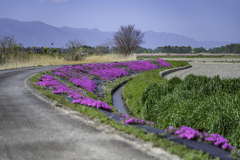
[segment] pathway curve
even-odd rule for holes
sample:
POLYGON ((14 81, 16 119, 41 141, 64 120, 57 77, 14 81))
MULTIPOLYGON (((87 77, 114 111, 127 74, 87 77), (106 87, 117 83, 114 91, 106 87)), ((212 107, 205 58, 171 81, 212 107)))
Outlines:
POLYGON ((87 160, 99 160, 103 159, 106 160, 111 159, 118 160, 133 160, 160 159, 164 160, 179 159, 178 157, 170 154, 159 148, 157 149, 152 147, 152 144, 143 142, 143 141, 126 134, 119 132, 108 126, 98 123, 98 122, 69 109, 63 107, 61 108, 54 107, 53 103, 52 103, 41 96, 36 94, 35 91, 27 87, 28 82, 24 81, 30 76, 42 71, 58 67, 56 66, 47 66, 45 67, 24 68, 18 69, 0 71, 0 160, 41 160, 39 159, 56 160, 72 160, 76 159, 87 160))

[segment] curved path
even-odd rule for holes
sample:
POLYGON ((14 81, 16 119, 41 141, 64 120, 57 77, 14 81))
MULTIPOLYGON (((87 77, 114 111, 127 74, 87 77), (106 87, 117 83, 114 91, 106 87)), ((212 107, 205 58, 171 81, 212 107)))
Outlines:
POLYGON ((153 148, 152 144, 143 142, 143 141, 132 136, 119 132, 108 126, 101 124, 96 120, 89 119, 88 117, 84 116, 79 113, 63 107, 59 108, 55 107, 53 103, 42 96, 37 94, 33 88, 29 87, 29 82, 25 79, 39 72, 58 67, 56 66, 49 66, 45 67, 24 68, 18 69, 0 71, 0 160, 39 160, 45 159, 49 160, 56 159, 74 159, 89 160, 94 159, 99 160, 103 159, 105 160, 109 159, 120 160, 129 159, 134 160, 159 159, 166 160, 174 159, 176 160, 180 158, 170 154, 159 148, 153 148))
POLYGON ((235 78, 240 77, 240 63, 225 63, 207 62, 189 62, 192 66, 191 68, 175 72, 172 73, 165 76, 166 79, 170 79, 175 76, 180 77, 178 78, 184 79, 187 75, 191 74, 198 75, 204 75, 209 77, 213 77, 219 74, 220 78, 235 78))

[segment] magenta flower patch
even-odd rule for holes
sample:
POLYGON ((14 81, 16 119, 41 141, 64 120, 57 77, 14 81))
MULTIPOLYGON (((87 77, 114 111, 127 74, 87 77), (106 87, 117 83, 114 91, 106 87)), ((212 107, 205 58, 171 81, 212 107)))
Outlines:
MULTIPOLYGON (((230 150, 230 151, 235 149, 235 147, 234 147, 229 144, 228 145, 228 140, 223 137, 219 134, 214 134, 202 133, 197 130, 194 129, 190 127, 182 126, 180 129, 176 130, 175 130, 174 134, 178 135, 181 138, 185 138, 190 140, 196 138, 200 138, 204 140, 212 143, 213 145, 221 147, 223 149, 225 149, 230 150)), ((175 129, 171 126, 169 126, 169 131, 173 130, 175 129)), ((163 130, 166 132, 167 132, 167 129, 163 130)))
POLYGON ((168 67, 172 66, 171 65, 171 64, 161 59, 157 59, 159 60, 155 60, 161 64, 161 66, 168 67))
MULTIPOLYGON (((73 66, 62 66, 64 67, 54 69, 53 72, 56 76, 59 76, 64 78, 75 84, 76 86, 81 87, 87 90, 88 91, 94 92, 96 87, 96 83, 92 80, 93 78, 97 79, 108 80, 114 80, 123 76, 128 76, 129 74, 130 76, 129 71, 140 72, 152 70, 158 68, 158 65, 153 64, 148 61, 130 61, 130 62, 108 63, 105 64, 101 63, 92 64, 88 64, 73 66)), ((171 65, 163 60, 160 59, 156 61, 159 62, 161 66, 165 67, 169 67, 167 66, 171 65)))
POLYGON ((148 121, 142 119, 140 120, 136 118, 131 117, 131 118, 127 115, 126 114, 122 114, 122 118, 120 118, 120 120, 124 120, 124 123, 127 124, 149 124, 153 125, 155 123, 151 122, 151 123, 148 121))
POLYGON ((102 108, 100 109, 110 110, 111 112, 112 107, 109 106, 104 102, 99 101, 85 97, 80 94, 78 89, 74 90, 70 89, 64 84, 59 82, 55 77, 48 75, 42 75, 42 77, 38 83, 34 83, 36 84, 34 85, 47 86, 56 90, 53 91, 54 94, 63 93, 61 94, 66 94, 70 97, 77 99, 78 100, 73 100, 72 103, 78 103, 82 105, 88 105, 86 106, 96 107, 97 109, 102 108))

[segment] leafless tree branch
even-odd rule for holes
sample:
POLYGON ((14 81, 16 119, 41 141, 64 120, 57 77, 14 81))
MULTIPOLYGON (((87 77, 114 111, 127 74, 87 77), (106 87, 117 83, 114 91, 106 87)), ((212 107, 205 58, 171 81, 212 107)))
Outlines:
POLYGON ((114 34, 114 38, 113 39, 118 51, 123 54, 127 55, 132 53, 132 51, 136 49, 139 45, 143 43, 144 32, 143 34, 141 31, 142 30, 138 30, 134 29, 134 25, 129 25, 127 26, 121 26, 119 31, 114 34))

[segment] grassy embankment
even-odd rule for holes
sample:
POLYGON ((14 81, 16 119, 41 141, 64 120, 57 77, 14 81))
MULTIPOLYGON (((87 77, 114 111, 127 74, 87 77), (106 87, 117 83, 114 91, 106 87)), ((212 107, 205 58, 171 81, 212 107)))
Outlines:
MULTIPOLYGON (((93 118, 98 119, 100 123, 108 124, 109 125, 118 130, 122 131, 126 133, 135 135, 137 137, 141 138, 145 141, 149 141, 153 143, 155 147, 160 147, 168 151, 173 154, 176 154, 185 159, 207 159, 214 159, 207 154, 200 151, 192 150, 178 144, 173 143, 168 140, 162 138, 162 135, 148 134, 146 134, 144 130, 129 126, 125 126, 116 122, 105 116, 106 115, 93 108, 88 107, 83 105, 76 104, 72 104, 71 102, 66 100, 64 96, 58 96, 50 91, 44 87, 39 87, 41 86, 34 85, 34 83, 39 82, 39 78, 44 74, 51 75, 52 73, 48 71, 45 72, 43 72, 39 73, 31 78, 31 83, 35 89, 36 89, 41 93, 50 98, 53 100, 59 102, 55 105, 58 106, 67 106, 74 110, 78 111, 84 115, 93 118)), ((123 77, 118 79, 111 83, 107 84, 105 89, 106 93, 105 97, 101 98, 101 100, 106 102, 108 105, 112 106, 111 95, 111 91, 117 86, 124 81, 128 80, 133 77, 123 77)), ((158 72, 169 68, 164 68, 166 69, 161 69, 149 71, 141 74, 144 76, 154 75, 154 78, 149 78, 152 82, 158 81, 162 77, 159 77, 158 72), (151 73, 155 73, 156 74, 151 74, 151 73), (152 81, 152 79, 156 79, 154 80, 152 81)), ((169 61, 172 65, 172 67, 170 68, 183 66, 188 64, 187 62, 169 61)), ((89 95, 89 97, 93 98, 97 98, 96 97, 95 95, 89 95)), ((143 84, 146 86, 147 83, 143 84)), ((135 80, 136 78, 132 79, 135 80)), ((72 84, 67 84, 70 85, 72 84)))
MULTIPOLYGON (((156 70, 153 70, 137 75, 134 79, 127 83, 123 89, 123 91, 122 93, 125 98, 125 102, 126 102, 128 106, 133 106, 136 100, 142 95, 144 91, 148 86, 149 84, 154 83, 158 83, 162 84, 167 83, 167 80, 160 77, 159 72, 166 69, 160 69, 156 70), (131 88, 128 88, 129 87, 131 88)), ((185 66, 190 64, 189 63, 185 61, 166 61, 169 62, 171 65, 171 67, 168 67, 168 69, 173 68, 185 66)))
POLYGON ((230 144, 238 148, 240 147, 239 132, 240 128, 239 117, 240 113, 239 109, 240 99, 240 79, 226 79, 222 80, 218 77, 210 78, 203 76, 195 76, 191 75, 186 77, 183 81, 177 78, 168 81, 158 77, 158 72, 151 71, 136 76, 133 80, 128 82, 123 89, 123 96, 128 105, 131 109, 133 115, 142 118, 155 122, 155 128, 165 129, 171 126, 176 127, 187 126, 196 129, 200 129, 209 133, 217 133, 228 139, 230 144))

